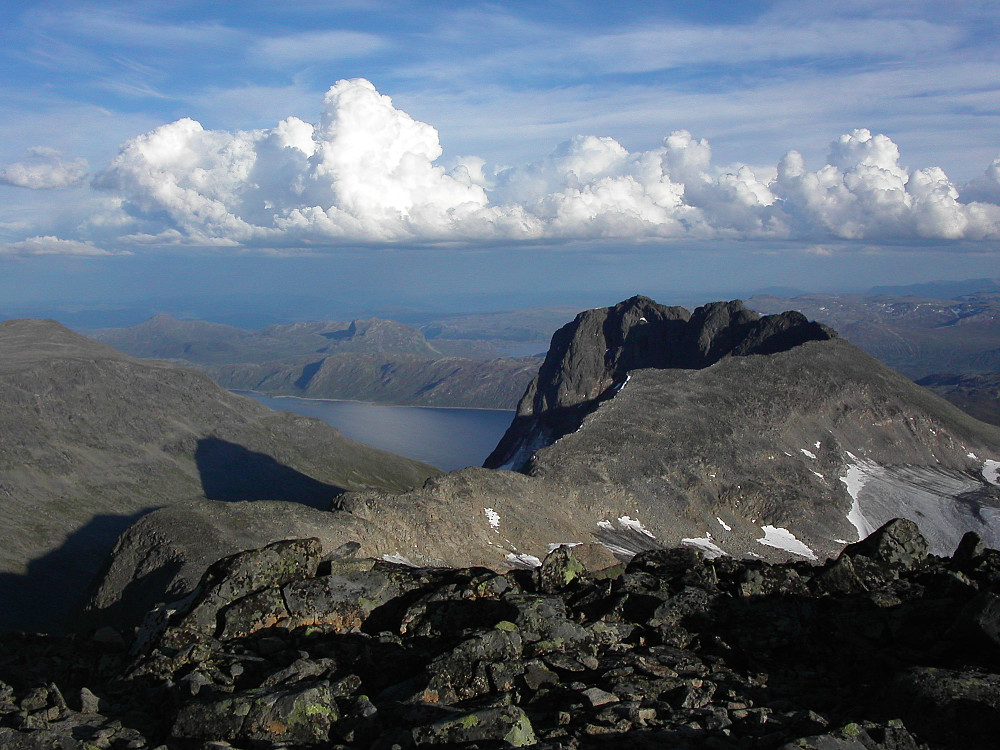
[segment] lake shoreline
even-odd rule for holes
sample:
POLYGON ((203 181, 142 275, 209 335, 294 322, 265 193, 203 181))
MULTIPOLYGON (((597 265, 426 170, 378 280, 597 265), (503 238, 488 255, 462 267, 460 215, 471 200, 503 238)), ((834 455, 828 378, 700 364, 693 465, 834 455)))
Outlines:
POLYGON ((248 389, 231 390, 231 392, 254 400, 270 408, 321 420, 352 440, 437 467, 445 472, 470 466, 480 466, 493 451, 510 425, 517 412, 510 410, 398 405, 381 404, 355 400, 304 398, 297 396, 275 396, 248 389))
POLYGON ((286 398, 291 399, 298 399, 306 401, 344 403, 349 403, 398 408, 456 410, 494 412, 508 412, 512 414, 516 413, 516 408, 504 409, 499 408, 452 406, 439 406, 403 404, 369 401, 354 399, 346 399, 324 398, 271 393, 249 389, 226 389, 233 393, 239 395, 253 394, 276 399, 286 398))

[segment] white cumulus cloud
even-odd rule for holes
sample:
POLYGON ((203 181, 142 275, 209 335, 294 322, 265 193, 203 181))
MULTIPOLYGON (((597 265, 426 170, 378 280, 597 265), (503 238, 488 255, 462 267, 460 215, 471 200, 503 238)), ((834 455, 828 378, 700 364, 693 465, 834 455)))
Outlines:
POLYGON ((115 195, 119 214, 94 223, 124 228, 119 238, 135 243, 275 247, 323 246, 346 242, 368 243, 613 238, 780 238, 821 242, 831 239, 901 239, 972 240, 1000 237, 1000 158, 969 191, 975 201, 967 201, 939 167, 910 170, 900 162, 899 148, 889 137, 860 128, 833 141, 824 166, 810 172, 801 154, 791 150, 774 169, 713 166, 711 145, 684 130, 673 131, 654 149, 631 152, 611 137, 578 136, 560 145, 548 156, 526 165, 494 169, 473 155, 444 164, 437 130, 402 111, 365 79, 341 80, 328 91, 317 123, 289 117, 270 129, 243 131, 206 130, 195 120, 182 119, 130 140, 92 184, 115 195))
POLYGON ((81 184, 87 176, 88 164, 84 158, 65 159, 59 151, 48 147, 35 147, 30 149, 25 159, 0 167, 0 183, 31 189, 61 189, 81 184))

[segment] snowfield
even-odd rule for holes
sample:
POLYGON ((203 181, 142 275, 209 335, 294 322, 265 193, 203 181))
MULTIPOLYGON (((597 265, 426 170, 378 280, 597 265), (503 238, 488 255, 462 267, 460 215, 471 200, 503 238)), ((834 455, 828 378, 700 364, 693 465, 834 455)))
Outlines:
POLYGON ((711 535, 706 533, 706 537, 692 538, 681 538, 681 544, 694 547, 701 549, 706 558, 713 559, 728 554, 715 544, 711 539, 711 535))
POLYGON ((848 451, 847 455, 854 463, 848 464, 846 475, 839 479, 845 484, 848 492, 852 499, 852 506, 846 517, 856 529, 858 534, 858 541, 865 538, 877 528, 867 520, 861 510, 860 503, 860 493, 870 478, 884 474, 884 470, 876 463, 859 459, 848 451))
POLYGON ((814 552, 806 545, 795 537, 788 529, 766 525, 761 528, 765 536, 757 541, 761 544, 784 550, 790 553, 801 556, 814 561, 818 559, 814 552))

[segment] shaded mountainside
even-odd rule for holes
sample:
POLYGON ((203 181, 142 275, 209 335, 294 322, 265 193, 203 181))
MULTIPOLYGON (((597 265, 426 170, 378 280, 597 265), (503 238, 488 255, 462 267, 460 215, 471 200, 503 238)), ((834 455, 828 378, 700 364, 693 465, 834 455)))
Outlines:
POLYGON ((291 539, 224 558, 209 567, 192 596, 151 613, 135 637, 105 627, 88 637, 0 636, 0 745, 21 750, 113 748, 188 750, 215 748, 406 748, 428 746, 475 748, 684 748, 690 750, 937 750, 993 747, 1000 718, 1000 555, 967 534, 950 558, 931 557, 914 523, 897 519, 823 564, 791 563, 780 565, 722 557, 710 560, 691 548, 644 550, 624 566, 589 568, 570 547, 558 547, 533 571, 517 569, 501 574, 482 568, 421 568, 353 556, 354 548, 331 550, 315 538, 291 539))
POLYGON ((204 374, 163 362, 141 361, 76 334, 49 320, 14 320, 0 323, 0 519, 4 539, 0 549, 0 595, 5 599, 0 627, 57 628, 74 605, 71 592, 81 593, 123 531, 137 517, 153 509, 189 498, 286 500, 324 508, 343 491, 374 487, 394 491, 407 490, 439 472, 430 467, 348 440, 321 421, 270 410, 251 399, 227 393, 204 374))
POLYGON ((372 318, 347 322, 324 321, 272 326, 251 332, 203 321, 180 321, 161 315, 135 327, 92 332, 93 337, 136 356, 171 360, 202 367, 224 387, 258 391, 271 395, 370 401, 387 404, 511 409, 536 371, 540 361, 534 358, 501 359, 496 347, 487 341, 440 338, 430 343, 419 330, 399 322, 372 318))
POLYGON ((967 413, 982 421, 1000 426, 1000 373, 985 373, 976 375, 932 375, 919 379, 917 383, 931 390, 957 406, 967 413))
MULTIPOLYGON (((525 395, 506 455, 514 454, 519 471, 469 468, 436 478, 401 495, 369 490, 344 494, 326 524, 338 529, 330 543, 358 542, 364 555, 424 564, 503 568, 536 565, 552 545, 573 542, 625 558, 645 549, 683 545, 698 548, 711 556, 754 557, 773 561, 823 559, 895 516, 917 521, 936 554, 951 552, 965 531, 975 530, 992 546, 1000 546, 1000 429, 979 422, 797 313, 761 318, 736 302, 707 305, 691 314, 636 297, 612 308, 585 313, 555 336, 548 360, 525 395)), ((116 553, 102 604, 135 612, 143 609, 123 583, 135 579, 134 554, 123 544, 116 553)), ((155 532, 166 550, 190 544, 168 518, 152 514, 144 520, 147 535, 155 532)), ((182 566, 169 571, 174 590, 190 590, 198 569, 182 566)), ((222 526, 242 523, 221 507, 210 514, 222 526)))

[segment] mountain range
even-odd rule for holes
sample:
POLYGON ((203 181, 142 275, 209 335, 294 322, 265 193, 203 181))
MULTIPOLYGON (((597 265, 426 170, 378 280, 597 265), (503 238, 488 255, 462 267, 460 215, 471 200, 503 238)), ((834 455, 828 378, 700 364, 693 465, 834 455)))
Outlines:
MULTIPOLYGON (((798 311, 761 315, 735 300, 687 310, 636 296, 611 307, 587 310, 559 329, 487 466, 447 473, 346 440, 319 421, 276 412, 219 388, 206 374, 168 362, 139 360, 46 321, 0 322, 0 511, 5 537, 0 582, 6 628, 79 630, 68 637, 0 633, 0 743, 10 748, 274 748, 461 746, 772 748, 808 750, 912 750, 987 746, 1000 716, 1000 428, 978 421, 798 311)), ((296 334, 346 347, 422 345, 409 331, 380 322, 357 321, 342 328, 302 326, 296 334)), ((223 352, 218 331, 210 331, 197 357, 226 357, 250 345, 236 333, 223 352)))
POLYGON ((406 324, 384 319, 359 319, 348 322, 325 321, 273 326, 253 331, 202 321, 181 321, 162 314, 134 327, 90 332, 92 337, 137 357, 163 359, 203 369, 224 387, 290 396, 371 401, 389 404, 511 409, 537 369, 540 359, 533 357, 500 358, 502 340, 439 338, 429 341, 420 330, 406 324))
POLYGON ((915 296, 911 294, 848 295, 834 294, 808 294, 791 298, 756 296, 748 300, 748 306, 762 313, 773 313, 791 309, 834 328, 846 339, 881 361, 913 379, 938 374, 974 374, 1000 371, 1000 291, 981 291, 956 297, 915 296))
MULTIPOLYGON (((253 331, 202 321, 181 321, 162 314, 131 328, 91 331, 87 334, 137 357, 166 359, 203 368, 225 387, 277 395, 355 400, 408 405, 513 409, 542 360, 529 355, 546 350, 546 342, 568 312, 562 307, 424 318, 414 326, 377 318, 275 325, 253 331)), ((990 378, 1000 371, 1000 295, 996 279, 877 288, 865 294, 807 294, 777 289, 751 297, 747 307, 768 315, 792 309, 837 330, 841 336, 876 358, 932 389, 978 418, 995 423, 995 390, 990 389, 990 378)))
MULTIPOLYGON (((711 556, 749 557, 764 560, 823 560, 895 516, 916 520, 935 554, 950 553, 966 531, 975 530, 990 546, 1000 545, 1000 430, 980 422, 849 344, 829 329, 794 312, 762 317, 737 302, 709 304, 690 313, 637 296, 616 306, 584 312, 557 332, 539 374, 527 389, 510 430, 487 464, 498 468, 469 468, 436 478, 403 493, 372 490, 344 493, 316 529, 334 546, 359 545, 360 554, 427 565, 533 566, 556 544, 575 544, 597 556, 613 554, 626 558, 643 549, 689 545, 711 556)), ((205 502, 148 515, 135 525, 116 550, 93 609, 112 609, 130 623, 149 607, 149 590, 140 602, 127 585, 138 576, 134 561, 142 559, 145 572, 166 568, 170 551, 199 545, 198 539, 179 531, 178 513, 198 513, 199 526, 240 527, 254 511, 205 502)), ((202 569, 173 566, 169 576, 173 592, 193 590, 202 569)))

